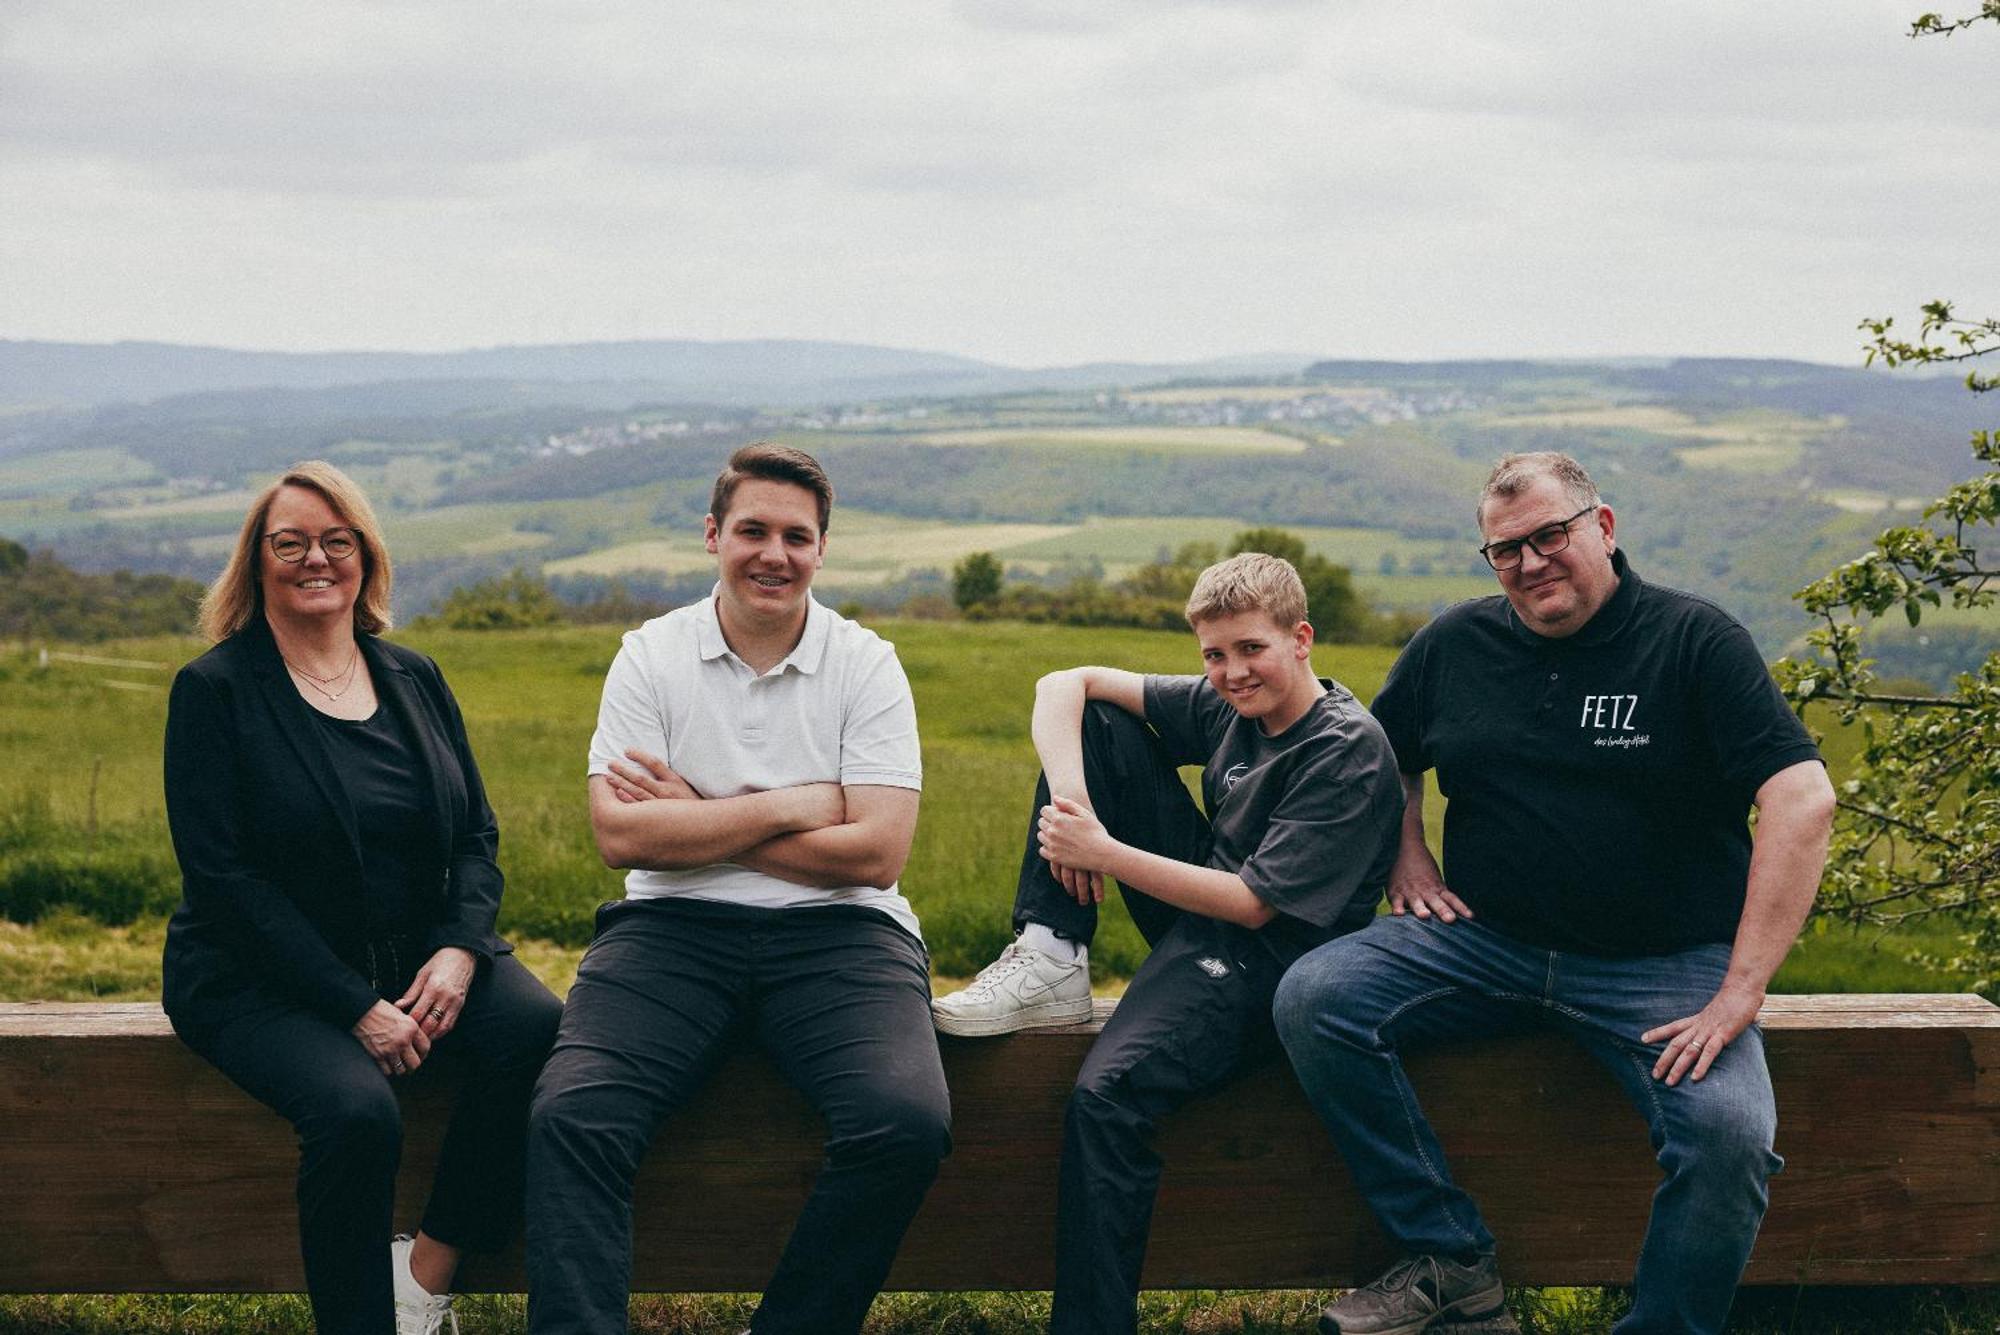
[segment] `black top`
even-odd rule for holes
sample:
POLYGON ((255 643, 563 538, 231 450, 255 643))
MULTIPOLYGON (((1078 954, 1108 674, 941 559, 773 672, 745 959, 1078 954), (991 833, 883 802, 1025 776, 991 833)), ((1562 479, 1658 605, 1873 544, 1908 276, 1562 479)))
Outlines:
POLYGON ((1393 754, 1381 728, 1345 687, 1323 678, 1327 690, 1298 721, 1277 736, 1267 736, 1258 722, 1241 716, 1200 676, 1146 676, 1144 712, 1174 764, 1201 764, 1203 801, 1214 839, 1207 865, 1239 875, 1251 890, 1279 914, 1258 933, 1267 944, 1291 956, 1370 921, 1393 863, 1404 801, 1393 754))
MULTIPOLYGON (((361 908, 365 853, 356 801, 327 744, 324 729, 291 680, 262 618, 182 668, 172 684, 165 741, 165 788, 170 829, 183 880, 183 899, 169 923, 164 960, 164 1008, 179 1030, 201 1029, 281 997, 348 1028, 378 999, 369 979, 349 961, 365 958, 371 923, 361 908)), ((420 837, 404 846, 409 865, 407 919, 422 926, 422 950, 460 946, 483 958, 510 948, 493 931, 501 893, 496 825, 466 739, 460 712, 434 661, 411 650, 365 634, 358 639, 384 710, 395 721, 413 757, 406 779, 427 812, 420 837)))
POLYGON ((1412 639, 1372 704, 1407 774, 1436 768, 1446 808, 1443 870, 1446 882, 1486 925, 1543 948, 1616 956, 1655 955, 1733 939, 1743 908, 1751 844, 1746 818, 1755 792, 1774 773, 1819 754, 1807 731, 1786 705, 1746 630, 1718 606, 1693 595, 1644 583, 1619 552, 1612 559, 1621 582, 1609 601, 1574 636, 1550 639, 1528 630, 1502 595, 1473 600, 1448 610, 1412 639))
POLYGON ((329 759, 353 806, 361 843, 360 907, 370 938, 420 930, 428 926, 417 912, 414 891, 424 873, 431 813, 427 794, 420 789, 421 762, 394 711, 380 706, 365 720, 342 720, 313 709, 329 759))

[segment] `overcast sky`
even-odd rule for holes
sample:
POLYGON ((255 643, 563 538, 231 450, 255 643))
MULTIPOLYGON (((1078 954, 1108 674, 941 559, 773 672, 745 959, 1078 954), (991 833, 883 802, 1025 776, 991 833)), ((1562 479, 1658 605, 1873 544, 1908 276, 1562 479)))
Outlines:
POLYGON ((1781 355, 1853 363, 1857 320, 1947 295, 1986 315, 2000 309, 2000 250, 1991 229, 2000 187, 2000 25, 1914 42, 1903 34, 1926 0, 1716 0, 1568 5, 1337 0, 871 0, 868 4, 275 0, 0 0, 0 337, 92 341, 137 338, 267 349, 432 349, 631 338, 830 338, 954 352, 1022 365, 1284 351, 1343 356, 1781 355))

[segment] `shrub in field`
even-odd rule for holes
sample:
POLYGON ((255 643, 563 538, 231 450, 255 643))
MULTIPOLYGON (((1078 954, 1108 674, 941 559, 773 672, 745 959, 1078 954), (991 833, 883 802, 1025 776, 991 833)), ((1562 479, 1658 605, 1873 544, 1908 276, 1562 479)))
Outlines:
POLYGON ((171 860, 132 849, 81 850, 43 848, 0 859, 0 913, 17 922, 35 922, 56 908, 65 906, 104 924, 124 925, 143 915, 169 912, 179 900, 179 876, 171 860))
POLYGON ((503 577, 487 579, 452 590, 434 616, 425 621, 460 630, 500 630, 532 628, 557 624, 564 620, 563 608, 544 582, 520 568, 503 577))
POLYGON ((192 625, 194 608, 203 591, 200 583, 163 574, 138 574, 123 569, 103 574, 76 573, 47 553, 29 554, 19 544, 0 537, 0 637, 23 641, 45 639, 91 642, 122 636, 183 632, 192 625))

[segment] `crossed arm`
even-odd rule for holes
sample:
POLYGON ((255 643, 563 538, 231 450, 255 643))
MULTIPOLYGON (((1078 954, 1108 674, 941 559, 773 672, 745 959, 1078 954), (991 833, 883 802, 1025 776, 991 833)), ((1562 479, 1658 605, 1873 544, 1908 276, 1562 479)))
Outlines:
POLYGON ((1031 732, 1053 800, 1041 811, 1037 830, 1042 854, 1063 887, 1082 903, 1101 902, 1106 874, 1157 899, 1201 915, 1259 929, 1277 915, 1237 874, 1160 856, 1114 839, 1094 814, 1085 782, 1081 738, 1083 712, 1087 701, 1099 700, 1144 718, 1144 679, 1138 673, 1087 665, 1050 674, 1038 680, 1031 732))
POLYGON ((808 887, 894 886, 907 860, 917 819, 919 792, 890 786, 811 783, 722 798, 705 798, 655 755, 631 749, 627 762, 613 762, 611 775, 592 776, 589 786, 591 821, 599 852, 609 867, 675 871, 729 861, 808 887))

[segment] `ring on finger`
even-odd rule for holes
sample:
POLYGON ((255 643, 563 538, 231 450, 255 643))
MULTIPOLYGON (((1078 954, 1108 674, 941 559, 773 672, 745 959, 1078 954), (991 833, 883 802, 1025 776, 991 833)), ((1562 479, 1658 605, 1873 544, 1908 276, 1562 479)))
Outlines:
POLYGON ((398 1060, 392 1063, 392 1069, 394 1073, 400 1074, 405 1072, 406 1067, 404 1062, 398 1060))

